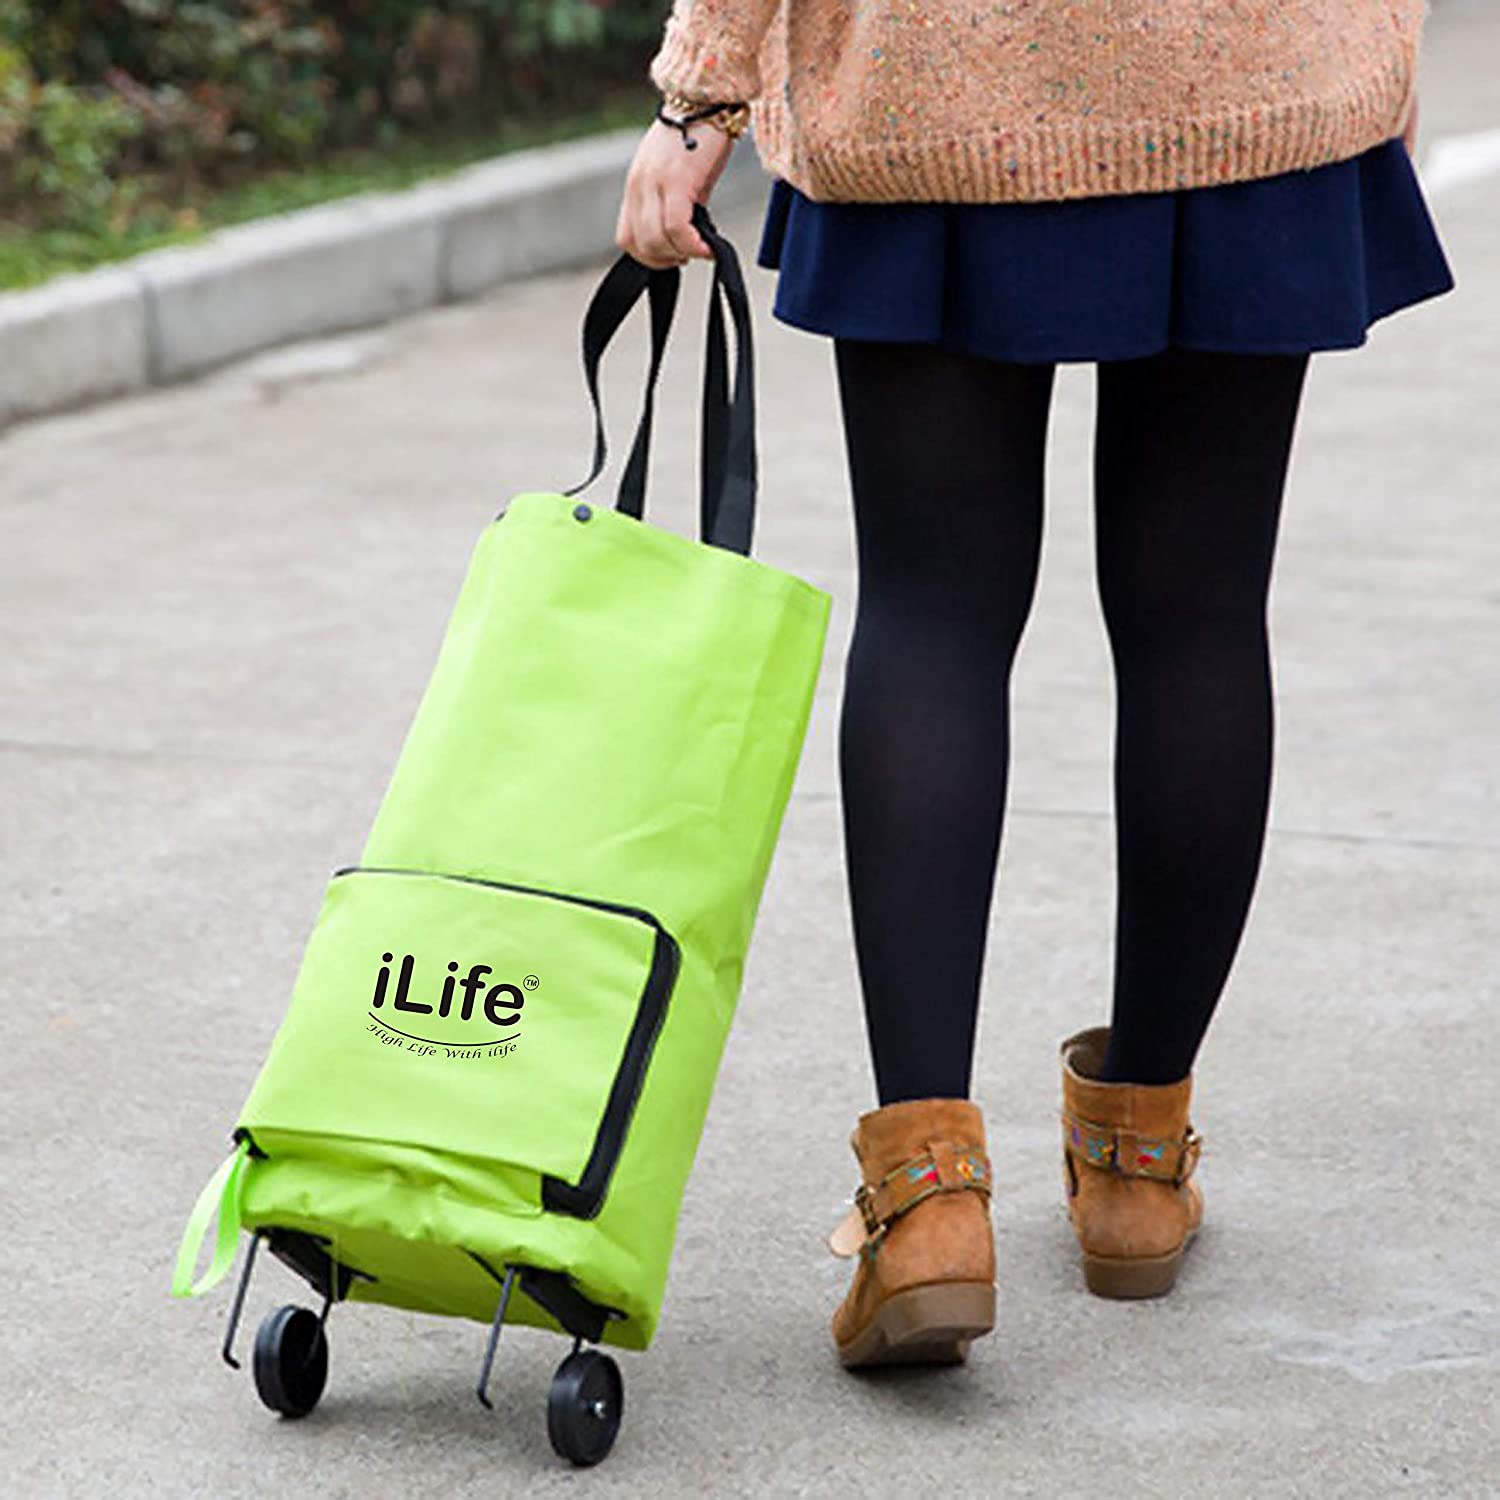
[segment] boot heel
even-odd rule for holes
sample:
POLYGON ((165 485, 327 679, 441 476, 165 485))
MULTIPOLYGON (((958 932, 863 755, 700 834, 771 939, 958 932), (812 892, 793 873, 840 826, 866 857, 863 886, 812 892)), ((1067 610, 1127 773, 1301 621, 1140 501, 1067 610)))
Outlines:
POLYGON ((995 1289, 993 1283, 973 1282, 934 1283, 908 1289, 887 1298, 865 1331, 839 1353, 845 1366, 876 1364, 938 1364, 963 1362, 971 1340, 992 1331, 995 1319, 995 1289))
POLYGON ((1165 1295, 1175 1284, 1184 1252, 1178 1251, 1159 1257, 1125 1259, 1083 1255, 1083 1265, 1086 1283, 1090 1292, 1100 1297, 1121 1300, 1150 1298, 1165 1295))

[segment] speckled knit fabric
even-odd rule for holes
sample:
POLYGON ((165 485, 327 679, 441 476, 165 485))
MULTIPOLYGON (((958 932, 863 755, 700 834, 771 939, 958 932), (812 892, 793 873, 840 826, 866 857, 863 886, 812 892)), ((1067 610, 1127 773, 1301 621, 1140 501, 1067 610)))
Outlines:
POLYGON ((675 0, 649 74, 654 85, 704 99, 750 99, 755 146, 765 167, 815 199, 827 201, 1007 201, 1061 199, 1225 183, 1346 159, 1400 132, 1411 102, 1427 0, 675 0))

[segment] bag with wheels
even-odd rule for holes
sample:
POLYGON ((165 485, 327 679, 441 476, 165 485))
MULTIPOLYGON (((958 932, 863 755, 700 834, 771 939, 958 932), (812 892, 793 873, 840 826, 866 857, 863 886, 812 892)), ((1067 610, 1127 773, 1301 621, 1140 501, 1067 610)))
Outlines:
POLYGON ((830 609, 827 594, 750 556, 757 484, 751 318, 737 255, 700 204, 693 219, 714 253, 703 388, 698 541, 649 525, 643 514, 655 387, 681 279, 621 254, 596 289, 583 319, 583 360, 596 425, 592 473, 572 490, 519 493, 479 537, 430 679, 359 861, 331 877, 283 1021, 232 1131, 233 1150, 198 1200, 178 1255, 173 1294, 197 1296, 221 1280, 250 1236, 223 1350, 229 1362, 251 1268, 262 1246, 308 1281, 322 1307, 273 1312, 255 1340, 254 1381, 264 1402, 291 1417, 313 1408, 327 1373, 326 1316, 335 1302, 374 1302, 489 1322, 479 1398, 506 1320, 569 1333, 576 1343, 554 1382, 548 1425, 559 1452, 583 1464, 607 1453, 619 1421, 621 1391, 615 1362, 584 1343, 646 1349, 656 1329, 678 1212, 733 1013, 751 932, 805 734, 830 609), (597 376, 604 347, 645 292, 650 309, 651 353, 643 409, 612 509, 573 498, 602 472, 607 451, 597 376), (216 1215, 213 1258, 195 1282, 198 1253, 216 1215), (734 380, 730 391, 724 303, 734 323, 734 380))

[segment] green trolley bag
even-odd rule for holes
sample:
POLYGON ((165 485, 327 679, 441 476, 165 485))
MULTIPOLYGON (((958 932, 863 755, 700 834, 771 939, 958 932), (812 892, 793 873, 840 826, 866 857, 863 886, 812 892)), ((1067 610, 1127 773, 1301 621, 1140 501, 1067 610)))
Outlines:
POLYGON ((328 1307, 348 1299, 488 1321, 480 1398, 505 1320, 564 1331, 576 1340, 553 1385, 548 1419, 554 1446, 577 1463, 602 1458, 618 1427, 622 1391, 615 1362, 583 1341, 644 1350, 656 1329, 680 1204, 739 992, 748 943, 806 730, 830 609, 826 594, 750 555, 757 475, 750 311, 737 257, 700 205, 693 219, 715 254, 704 373, 699 541, 645 523, 643 509, 654 391, 680 280, 622 254, 600 282, 583 319, 584 371, 596 422, 593 472, 572 491, 518 494, 479 537, 435 666, 359 862, 331 877, 285 1017, 233 1131, 234 1151, 199 1197, 180 1250, 172 1292, 197 1296, 228 1273, 244 1229, 251 1235, 223 1349, 229 1362, 254 1255, 262 1244, 315 1288, 323 1310, 283 1307, 262 1323, 254 1351, 254 1381, 265 1404, 288 1416, 310 1411, 324 1388, 328 1307), (607 453, 597 374, 604 347, 644 292, 650 294, 651 358, 642 414, 613 509, 570 498, 599 476, 607 453), (195 1284, 198 1253, 216 1214, 214 1256, 195 1284), (736 326, 732 397, 721 300, 736 326))

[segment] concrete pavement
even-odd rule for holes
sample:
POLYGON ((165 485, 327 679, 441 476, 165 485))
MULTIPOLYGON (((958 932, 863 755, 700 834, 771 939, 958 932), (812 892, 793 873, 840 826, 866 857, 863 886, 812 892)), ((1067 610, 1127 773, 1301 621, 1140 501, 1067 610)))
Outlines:
MULTIPOLYGON (((496 1386, 513 1404, 490 1416, 471 1399, 482 1329, 368 1307, 335 1312, 330 1393, 305 1423, 276 1423, 216 1357, 227 1288, 202 1305, 166 1299, 177 1236, 275 1029, 328 871, 358 854, 478 530, 509 493, 581 480, 590 443, 575 331, 598 271, 547 276, 333 345, 302 346, 182 388, 15 430, 0 443, 0 883, 5 1316, 0 1321, 0 1491, 22 1497, 452 1496, 829 1494, 1363 1496, 1500 1494, 1500 1195, 1494 1185, 1496 934, 1500 895, 1500 428, 1500 177, 1464 183, 1434 202, 1460 289, 1378 326, 1365 349, 1315 359, 1295 453, 1273 607, 1281 717, 1273 825, 1255 913, 1198 1077, 1209 1224, 1173 1297, 1157 1305, 1107 1305, 1083 1294, 1061 1201, 1055 1043, 1105 1015, 1112 906, 1108 660, 1090 577, 1088 491, 1093 369, 1065 367, 1057 385, 1043 582, 1015 682, 1015 770, 992 936, 976 1091, 991 1121, 1002 1288, 999 1327, 962 1370, 851 1378, 832 1359, 825 1322, 847 1274, 819 1246, 854 1182, 845 1136, 870 1096, 843 895, 833 731, 853 583, 848 503, 829 345, 769 319, 770 272, 749 271, 759 313, 764 556, 835 591, 829 662, 681 1230, 660 1339, 645 1356, 623 1356, 629 1411, 616 1453, 592 1475, 570 1473, 547 1448, 543 1399, 561 1344, 525 1330, 507 1338, 496 1386)), ((1434 17, 1422 111, 1424 139, 1500 125, 1500 105, 1473 60, 1497 34, 1491 6, 1458 2, 1434 17)), ((705 270, 692 268, 664 381, 653 479, 661 520, 686 528, 692 503, 705 270)), ((622 458, 645 348, 635 327, 606 369, 606 408, 622 458)), ((274 1266, 259 1279, 249 1317, 303 1290, 274 1266)), ((743 210, 721 221, 750 265, 759 221, 743 210)))

